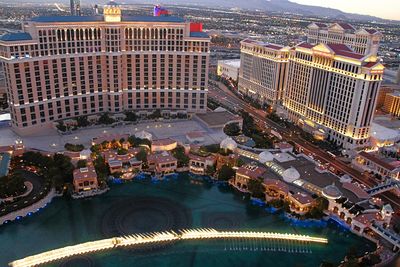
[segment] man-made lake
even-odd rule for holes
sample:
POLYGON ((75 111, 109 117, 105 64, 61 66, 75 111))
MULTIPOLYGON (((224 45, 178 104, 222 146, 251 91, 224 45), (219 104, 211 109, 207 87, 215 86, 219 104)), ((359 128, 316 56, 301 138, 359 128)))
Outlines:
POLYGON ((135 233, 205 227, 219 229, 252 230, 312 235, 329 238, 329 245, 311 245, 307 247, 295 247, 289 244, 275 244, 275 249, 280 246, 288 251, 268 251, 273 245, 259 242, 223 240, 217 241, 197 241, 177 243, 166 247, 136 252, 132 249, 121 249, 78 257, 60 262, 53 263, 47 266, 72 266, 76 267, 97 266, 106 267, 155 266, 265 266, 303 266, 307 267, 318 266, 323 260, 338 264, 350 249, 355 249, 360 253, 374 250, 374 244, 353 234, 334 223, 291 222, 282 214, 270 214, 266 209, 246 199, 242 195, 225 185, 214 185, 210 182, 192 178, 185 174, 181 174, 166 180, 154 183, 149 179, 137 180, 128 183, 112 185, 108 193, 94 198, 81 200, 56 199, 43 210, 27 218, 0 227, 0 266, 7 266, 8 262, 45 251, 89 241, 135 233))

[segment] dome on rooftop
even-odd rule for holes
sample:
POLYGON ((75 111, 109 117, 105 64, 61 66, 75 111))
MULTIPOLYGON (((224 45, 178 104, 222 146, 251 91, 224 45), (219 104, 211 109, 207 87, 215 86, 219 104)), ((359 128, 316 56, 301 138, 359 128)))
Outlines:
POLYGON ((220 144, 220 148, 224 149, 228 149, 232 151, 234 151, 237 147, 237 143, 230 137, 228 137, 224 139, 220 144))
POLYGON ((146 139, 150 141, 152 140, 152 134, 146 131, 142 131, 135 133, 135 137, 138 138, 142 139, 146 139))
POLYGON ((264 151, 259 154, 259 162, 263 164, 267 162, 273 161, 274 156, 273 155, 271 152, 267 151, 264 151))
POLYGON ((322 195, 328 199, 338 199, 343 196, 342 195, 341 191, 333 184, 331 185, 329 185, 323 188, 322 193, 322 195))
POLYGON ((282 173, 282 178, 283 178, 285 182, 291 183, 300 178, 300 174, 299 173, 294 167, 291 167, 287 169, 282 173))

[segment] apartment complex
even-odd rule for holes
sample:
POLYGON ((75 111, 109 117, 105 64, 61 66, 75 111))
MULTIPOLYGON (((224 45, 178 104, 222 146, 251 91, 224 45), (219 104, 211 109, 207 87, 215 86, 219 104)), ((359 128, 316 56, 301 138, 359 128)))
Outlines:
POLYGON ((376 56, 378 52, 379 44, 382 37, 382 34, 378 31, 374 29, 357 29, 353 26, 347 23, 335 23, 330 25, 323 23, 319 23, 315 22, 310 24, 307 28, 307 42, 311 44, 317 44, 321 43, 330 44, 343 44, 347 45, 359 54, 376 56))
POLYGON ((368 56, 356 53, 345 44, 325 44, 313 45, 306 43, 302 43, 291 49, 289 59, 286 85, 283 97, 283 106, 287 113, 288 118, 302 126, 308 131, 313 133, 315 137, 327 138, 346 148, 352 148, 367 145, 370 134, 370 125, 375 108, 377 96, 382 79, 384 67, 375 56, 368 56))
POLYGON ((54 121, 62 120, 79 116, 108 112, 119 113, 129 110, 181 110, 193 113, 201 113, 206 111, 208 79, 209 47, 210 38, 204 33, 198 25, 177 17, 167 16, 122 16, 120 7, 113 2, 106 5, 102 16, 81 16, 37 17, 23 23, 23 32, 6 34, 0 37, 0 59, 4 65, 13 129, 18 133, 24 135, 31 134, 53 126, 54 121))
POLYGON ((239 91, 263 103, 268 103, 274 107, 281 101, 285 84, 285 79, 289 53, 289 48, 278 45, 247 39, 246 39, 241 42, 241 58, 238 87, 239 91))

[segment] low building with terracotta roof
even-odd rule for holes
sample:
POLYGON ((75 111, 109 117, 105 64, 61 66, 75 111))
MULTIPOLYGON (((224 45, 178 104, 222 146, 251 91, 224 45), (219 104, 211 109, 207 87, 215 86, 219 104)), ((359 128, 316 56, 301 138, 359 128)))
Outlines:
POLYGON ((289 189, 287 184, 280 180, 274 179, 265 178, 263 181, 263 185, 265 189, 266 202, 267 201, 269 201, 273 199, 285 199, 287 198, 289 193, 289 189))
POLYGON ((242 166, 237 169, 235 177, 233 182, 236 187, 242 190, 247 190, 249 181, 252 180, 263 179, 263 177, 262 177, 266 172, 267 171, 264 167, 258 166, 254 164, 249 164, 242 166))
POLYGON ((288 195, 288 199, 290 203, 290 209, 294 212, 301 214, 304 214, 308 212, 314 204, 314 199, 309 195, 303 192, 296 192, 298 193, 290 194, 288 195))
POLYGON ((195 174, 202 175, 206 174, 207 167, 211 166, 215 166, 214 165, 216 161, 215 156, 212 155, 205 157, 200 156, 192 154, 189 154, 189 171, 195 174))
POLYGON ((88 167, 77 169, 73 171, 73 181, 74 191, 76 192, 80 192, 98 189, 98 184, 97 175, 94 167, 90 166, 91 167, 88 167))
POLYGON ((154 172, 159 175, 163 175, 176 172, 177 167, 177 159, 174 157, 168 152, 163 151, 165 152, 159 153, 153 153, 149 155, 148 155, 147 159, 149 170, 154 172))
POLYGON ((160 139, 152 141, 151 147, 151 151, 154 152, 170 151, 176 148, 177 146, 177 141, 170 138, 166 138, 164 139, 160 139))

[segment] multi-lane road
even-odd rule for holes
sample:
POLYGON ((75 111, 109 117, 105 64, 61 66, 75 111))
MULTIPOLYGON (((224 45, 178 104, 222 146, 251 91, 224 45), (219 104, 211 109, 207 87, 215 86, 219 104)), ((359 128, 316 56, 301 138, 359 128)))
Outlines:
MULTIPOLYGON (((255 108, 240 98, 221 83, 217 83, 218 87, 210 83, 208 96, 233 109, 238 110, 242 109, 250 114, 254 118, 257 125, 264 128, 269 127, 280 133, 284 140, 290 140, 302 147, 304 152, 309 155, 312 155, 314 159, 321 161, 319 162, 327 163, 338 171, 350 175, 352 178, 368 187, 372 187, 377 184, 367 176, 353 168, 348 164, 332 156, 323 150, 303 139, 292 130, 266 118, 266 112, 255 108)), ((400 212, 400 203, 399 198, 389 191, 378 196, 390 203, 396 212, 400 212)))

